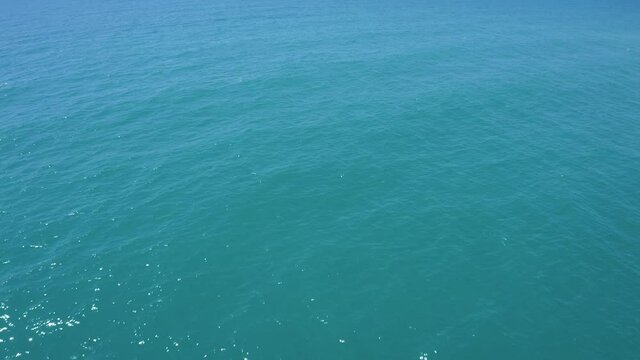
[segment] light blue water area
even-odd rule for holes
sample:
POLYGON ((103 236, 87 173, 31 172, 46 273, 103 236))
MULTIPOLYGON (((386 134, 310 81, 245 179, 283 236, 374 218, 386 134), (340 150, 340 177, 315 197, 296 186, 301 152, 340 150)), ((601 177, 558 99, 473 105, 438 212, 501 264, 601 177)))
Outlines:
POLYGON ((0 357, 34 359, 626 359, 640 358, 640 5, 631 1, 550 2, 466 1, 242 1, 0 0, 0 357))

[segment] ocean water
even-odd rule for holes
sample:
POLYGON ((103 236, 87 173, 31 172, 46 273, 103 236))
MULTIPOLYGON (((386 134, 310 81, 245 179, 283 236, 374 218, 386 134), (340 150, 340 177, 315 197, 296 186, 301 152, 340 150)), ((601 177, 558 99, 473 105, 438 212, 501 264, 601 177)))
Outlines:
POLYGON ((7 359, 630 359, 640 359, 640 4, 630 1, 539 2, 495 1, 410 1, 204 0, 152 1, 0 0, 0 357, 7 359))

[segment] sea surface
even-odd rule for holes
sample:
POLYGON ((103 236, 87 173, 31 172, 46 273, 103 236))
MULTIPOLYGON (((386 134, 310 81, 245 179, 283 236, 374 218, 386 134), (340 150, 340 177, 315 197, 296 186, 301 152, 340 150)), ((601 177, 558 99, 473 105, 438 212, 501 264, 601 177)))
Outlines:
POLYGON ((393 359, 427 360, 598 359, 640 359, 640 3, 633 1, 494 1, 126 0, 0 0, 0 359, 393 359))

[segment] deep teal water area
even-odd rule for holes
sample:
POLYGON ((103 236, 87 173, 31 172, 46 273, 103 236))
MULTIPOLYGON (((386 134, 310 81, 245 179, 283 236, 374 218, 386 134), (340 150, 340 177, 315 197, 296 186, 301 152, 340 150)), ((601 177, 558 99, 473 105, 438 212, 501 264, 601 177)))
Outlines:
POLYGON ((640 4, 628 1, 522 3, 502 1, 238 1, 0 0, 0 356, 9 359, 520 359, 639 359, 640 353, 640 4))

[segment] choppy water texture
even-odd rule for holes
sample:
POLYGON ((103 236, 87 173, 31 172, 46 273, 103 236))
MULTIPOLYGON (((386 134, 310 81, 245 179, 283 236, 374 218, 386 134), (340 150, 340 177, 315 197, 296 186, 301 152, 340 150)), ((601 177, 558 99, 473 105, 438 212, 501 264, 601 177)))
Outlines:
POLYGON ((0 356, 5 358, 68 359, 638 359, 640 349, 640 4, 622 1, 530 4, 508 2, 250 1, 35 1, 0 0, 0 356))

